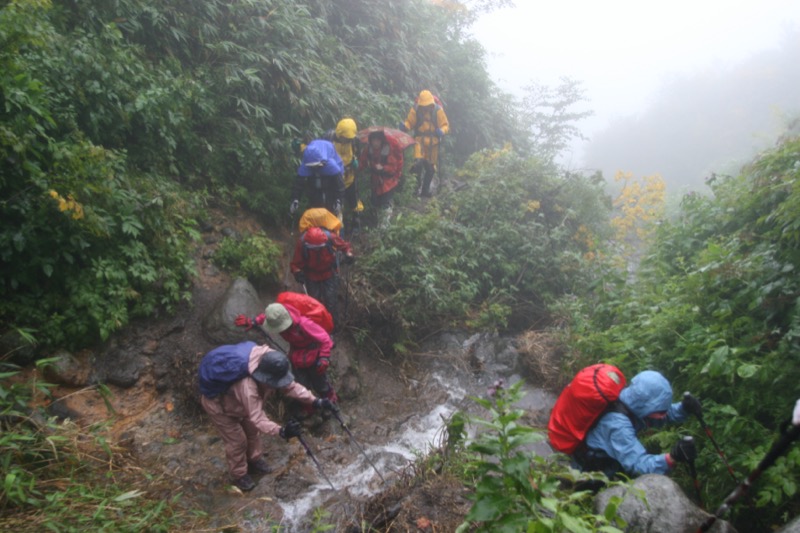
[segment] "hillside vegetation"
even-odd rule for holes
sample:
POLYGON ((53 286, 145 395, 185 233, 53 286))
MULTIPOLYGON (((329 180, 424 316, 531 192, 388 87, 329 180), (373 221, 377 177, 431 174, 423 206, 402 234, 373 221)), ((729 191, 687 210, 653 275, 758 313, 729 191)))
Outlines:
MULTIPOLYGON (((358 344, 368 341, 399 357, 423 336, 450 327, 514 334, 544 328, 563 341, 563 376, 600 359, 616 364, 629 376, 649 367, 665 373, 677 394, 687 389, 702 399, 708 423, 741 479, 759 463, 799 395, 800 140, 787 138, 733 176, 711 180, 712 194, 685 196, 678 217, 665 220, 657 209, 622 211, 639 233, 638 248, 612 239, 614 206, 602 177, 566 173, 553 164, 552 148, 576 132, 570 127, 529 129, 531 117, 547 117, 499 92, 486 73, 481 47, 467 36, 468 24, 478 11, 503 5, 504 1, 447 2, 371 0, 87 1, 11 0, 0 7, 0 253, 1 380, 0 385, 2 492, 0 514, 14 527, 27 521, 57 530, 114 527, 120 530, 174 530, 187 520, 168 500, 139 502, 148 477, 128 468, 99 427, 91 439, 39 417, 30 404, 33 392, 48 393, 46 383, 21 381, 19 367, 63 347, 72 350, 98 345, 138 317, 159 317, 190 297, 194 273, 193 255, 207 207, 255 212, 265 227, 288 226, 289 187, 298 163, 290 142, 307 130, 319 134, 349 114, 362 126, 396 124, 422 87, 441 95, 453 128, 443 147, 448 186, 427 205, 411 198, 409 187, 397 197, 399 214, 388 230, 366 232, 347 288, 354 310, 347 328, 358 344), (86 456, 111 469, 101 483, 86 456)), ((451 420, 452 447, 441 460, 468 487, 483 487, 463 529, 492 531, 496 520, 537 531, 611 530, 614 520, 592 515, 585 498, 571 496, 556 483, 564 469, 517 449, 542 435, 518 424, 514 390, 479 404, 495 416, 483 441, 463 447, 463 419, 451 420), (489 497, 501 487, 510 487, 502 499, 489 497), (496 469, 495 449, 507 469, 496 469)), ((763 476, 751 505, 759 512, 734 515, 742 530, 765 530, 797 514, 800 452, 796 447, 763 476)), ((279 246, 260 234, 223 247, 226 267, 275 282, 279 246), (254 248, 270 260, 241 266, 254 248)), ((695 422, 688 426, 702 444, 698 464, 705 501, 718 502, 733 488, 717 455, 695 422)), ((668 449, 678 434, 666 431, 650 437, 647 446, 668 449)), ((661 187, 644 188, 648 203, 663 198, 661 187)), ((566 83, 568 104, 582 98, 573 83, 566 83)))

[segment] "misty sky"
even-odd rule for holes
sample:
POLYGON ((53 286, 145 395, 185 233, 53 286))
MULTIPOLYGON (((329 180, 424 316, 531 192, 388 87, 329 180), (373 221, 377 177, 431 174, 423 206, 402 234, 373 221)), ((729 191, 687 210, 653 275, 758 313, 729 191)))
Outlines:
MULTIPOLYGON (((516 0, 517 7, 499 10, 484 16, 473 26, 473 33, 487 50, 488 70, 502 89, 515 94, 531 81, 556 86, 560 77, 565 76, 581 81, 594 116, 579 125, 587 136, 607 126, 611 119, 640 112, 656 94, 663 81, 671 75, 695 72, 709 67, 734 64, 762 50, 776 48, 789 28, 800 29, 800 0, 673 0, 669 2, 644 2, 640 0, 563 0, 544 2, 516 0)), ((580 166, 581 148, 578 144, 569 166, 580 166)))

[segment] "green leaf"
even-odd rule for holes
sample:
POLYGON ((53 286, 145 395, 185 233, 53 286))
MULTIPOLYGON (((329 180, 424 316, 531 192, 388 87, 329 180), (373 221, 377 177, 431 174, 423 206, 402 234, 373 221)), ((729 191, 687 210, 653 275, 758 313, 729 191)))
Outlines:
POLYGON ((762 365, 750 364, 742 364, 737 369, 737 375, 742 378, 745 379, 753 377, 760 369, 762 365))

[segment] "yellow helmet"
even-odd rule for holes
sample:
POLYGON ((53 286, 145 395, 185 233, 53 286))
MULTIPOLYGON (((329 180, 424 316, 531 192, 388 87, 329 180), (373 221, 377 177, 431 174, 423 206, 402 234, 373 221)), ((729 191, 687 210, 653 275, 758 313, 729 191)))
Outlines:
POLYGON ((434 98, 432 93, 428 90, 423 90, 419 93, 417 104, 420 106, 426 106, 434 104, 434 98))
POLYGON ((355 138, 357 130, 356 122, 351 118, 344 118, 339 121, 336 127, 335 131, 335 135, 340 138, 349 140, 355 138))

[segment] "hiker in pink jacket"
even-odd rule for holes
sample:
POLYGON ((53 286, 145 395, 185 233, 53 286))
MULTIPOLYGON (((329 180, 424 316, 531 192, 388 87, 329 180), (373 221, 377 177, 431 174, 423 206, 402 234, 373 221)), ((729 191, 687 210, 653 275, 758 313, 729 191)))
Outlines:
POLYGON ((291 420, 283 427, 269 419, 263 409, 265 401, 277 391, 306 405, 319 409, 335 409, 330 401, 317 398, 303 386, 295 381, 286 355, 265 345, 261 346, 251 342, 233 346, 219 348, 230 348, 213 366, 209 361, 213 351, 205 356, 200 369, 201 404, 218 430, 223 440, 230 475, 234 485, 244 491, 252 490, 256 484, 249 474, 265 474, 272 471, 263 457, 261 434, 281 437, 287 440, 301 435, 301 425, 295 420, 291 420), (222 372, 217 370, 225 365, 225 371, 229 371, 232 360, 239 356, 232 350, 239 348, 247 349, 253 346, 242 370, 247 374, 228 386, 223 381, 222 372))
POLYGON ((302 315, 296 308, 287 304, 274 303, 266 306, 264 327, 271 333, 278 333, 290 344, 289 357, 297 380, 322 398, 327 399, 334 403, 339 400, 327 376, 333 342, 329 334, 320 326, 312 320, 302 315))

